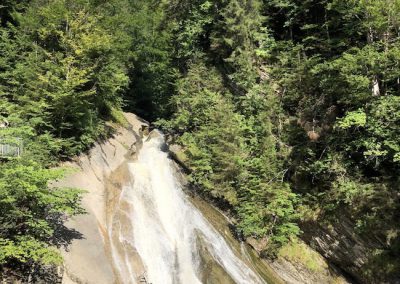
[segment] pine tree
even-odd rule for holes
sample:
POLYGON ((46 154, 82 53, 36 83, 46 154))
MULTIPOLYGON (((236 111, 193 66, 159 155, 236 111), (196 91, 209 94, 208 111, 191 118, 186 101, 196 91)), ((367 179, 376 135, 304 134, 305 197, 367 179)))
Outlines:
POLYGON ((211 34, 211 50, 217 55, 225 69, 230 80, 240 88, 248 89, 256 83, 257 76, 256 67, 257 60, 255 52, 257 44, 260 39, 260 34, 264 19, 261 14, 261 2, 257 0, 232 0, 228 1, 222 1, 216 26, 211 34))

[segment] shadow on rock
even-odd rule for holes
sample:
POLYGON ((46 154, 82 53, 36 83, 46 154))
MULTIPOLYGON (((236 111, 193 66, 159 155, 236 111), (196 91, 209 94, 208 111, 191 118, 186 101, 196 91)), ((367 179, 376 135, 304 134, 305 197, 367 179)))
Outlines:
POLYGON ((51 240, 51 243, 58 248, 62 248, 68 251, 68 246, 74 241, 72 240, 77 240, 84 239, 84 235, 75 229, 66 227, 64 224, 67 218, 65 216, 55 215, 54 214, 49 221, 54 229, 54 233, 51 240))

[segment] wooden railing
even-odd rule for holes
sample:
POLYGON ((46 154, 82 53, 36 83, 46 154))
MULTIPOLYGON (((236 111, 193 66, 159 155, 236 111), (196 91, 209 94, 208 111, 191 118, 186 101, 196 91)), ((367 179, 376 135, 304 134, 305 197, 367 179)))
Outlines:
POLYGON ((23 142, 21 138, 10 138, 4 139, 6 138, 0 138, 0 158, 5 158, 18 157, 22 155, 23 147, 23 142))

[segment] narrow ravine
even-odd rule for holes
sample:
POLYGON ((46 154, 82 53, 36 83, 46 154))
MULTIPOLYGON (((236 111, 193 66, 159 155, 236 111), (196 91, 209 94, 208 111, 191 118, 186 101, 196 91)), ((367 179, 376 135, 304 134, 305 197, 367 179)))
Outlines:
POLYGON ((130 182, 124 186, 114 211, 109 229, 111 244, 111 254, 114 267, 121 283, 137 283, 141 281, 154 284, 186 283, 266 283, 263 279, 247 265, 228 243, 188 199, 182 189, 182 185, 174 175, 174 169, 167 153, 162 150, 165 143, 162 134, 158 132, 154 132, 146 139, 135 160, 129 163, 130 182))

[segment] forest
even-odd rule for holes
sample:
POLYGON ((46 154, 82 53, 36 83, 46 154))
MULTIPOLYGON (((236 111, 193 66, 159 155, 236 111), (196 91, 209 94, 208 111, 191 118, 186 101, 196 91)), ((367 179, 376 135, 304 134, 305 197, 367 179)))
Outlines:
POLYGON ((62 244, 56 236, 66 218, 85 212, 79 204, 84 191, 80 189, 50 187, 49 181, 61 178, 66 172, 53 168, 59 163, 86 151, 97 141, 107 139, 113 132, 112 124, 123 123, 122 111, 130 111, 150 121, 167 134, 171 142, 182 146, 184 160, 190 172, 189 178, 193 188, 233 216, 239 237, 268 240, 261 256, 274 259, 284 245, 303 237, 305 226, 310 223, 333 226, 344 216, 353 222, 355 235, 373 237, 380 246, 370 251, 363 277, 373 284, 400 278, 400 0, 59 0, 1 0, 0 8, 0 122, 7 121, 9 127, 0 130, 1 139, 21 138, 24 142, 23 156, 16 159, 1 159, 0 166, 0 271, 13 270, 28 271, 34 266, 62 263, 58 249, 62 244))

